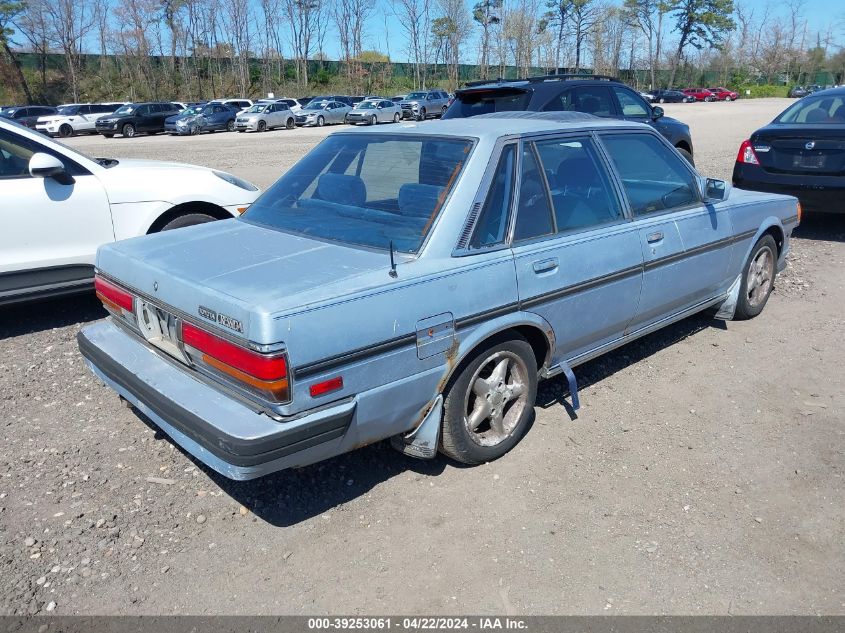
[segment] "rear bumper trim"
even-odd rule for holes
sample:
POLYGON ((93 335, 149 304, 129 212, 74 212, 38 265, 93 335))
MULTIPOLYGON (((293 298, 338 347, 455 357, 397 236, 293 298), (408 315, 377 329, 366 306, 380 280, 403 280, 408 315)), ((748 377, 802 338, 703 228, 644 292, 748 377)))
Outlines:
POLYGON ((106 320, 84 328, 77 336, 80 351, 97 375, 150 418, 189 453, 223 475, 236 479, 247 479, 285 468, 280 459, 341 437, 345 434, 354 416, 355 401, 346 401, 289 422, 279 422, 249 409, 198 381, 161 359, 106 320), (176 401, 171 392, 191 393, 191 402, 176 401), (265 468, 271 462, 275 463, 272 468, 265 468))

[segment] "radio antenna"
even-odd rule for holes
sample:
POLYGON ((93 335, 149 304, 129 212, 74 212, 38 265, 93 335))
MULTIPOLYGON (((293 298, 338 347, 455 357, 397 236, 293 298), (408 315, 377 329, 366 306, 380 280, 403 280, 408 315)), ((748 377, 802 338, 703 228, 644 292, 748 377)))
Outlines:
POLYGON ((395 260, 394 255, 394 247, 392 239, 389 243, 390 267, 389 276, 395 279, 398 275, 396 268, 395 260))

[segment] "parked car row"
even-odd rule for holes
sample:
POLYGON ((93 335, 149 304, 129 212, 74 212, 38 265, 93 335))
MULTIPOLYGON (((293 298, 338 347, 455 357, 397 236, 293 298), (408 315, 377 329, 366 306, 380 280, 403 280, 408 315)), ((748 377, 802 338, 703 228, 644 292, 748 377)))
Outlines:
MULTIPOLYGON (((233 175, 196 167, 86 157, 12 122, 0 122, 0 196, 17 202, 11 231, 0 232, 0 303, 77 291, 93 284, 110 317, 79 332, 79 347, 94 373, 197 459, 228 478, 247 479, 318 461, 385 438, 407 455, 431 459, 438 450, 465 464, 489 462, 511 450, 529 429, 539 379, 566 375, 573 408, 580 406, 572 367, 700 310, 711 309, 721 318, 751 319, 762 311, 789 253, 791 233, 800 221, 802 206, 763 176, 795 171, 795 192, 813 174, 813 190, 826 187, 843 169, 842 144, 832 132, 845 123, 845 91, 820 93, 800 100, 741 147, 733 183, 766 193, 744 192, 694 169, 689 128, 624 84, 607 76, 541 77, 470 84, 441 108, 442 123, 331 134, 259 197, 256 188, 233 175), (112 244, 117 238, 167 232, 112 244), (205 222, 184 232, 166 230, 205 222)), ((370 96, 353 105, 334 98, 316 98, 296 112, 284 102, 187 104, 173 129, 261 129, 346 122, 371 124, 432 116, 429 91, 397 101, 370 96)), ((159 114, 173 103, 125 104, 107 118, 109 134, 159 114)))

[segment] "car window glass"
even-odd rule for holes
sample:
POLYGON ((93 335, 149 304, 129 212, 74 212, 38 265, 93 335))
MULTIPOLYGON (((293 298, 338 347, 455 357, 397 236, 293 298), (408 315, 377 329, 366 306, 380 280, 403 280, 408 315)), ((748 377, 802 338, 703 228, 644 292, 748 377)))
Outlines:
POLYGON ((700 198, 694 176, 688 168, 683 158, 657 138, 649 134, 614 134, 601 136, 622 181, 634 215, 642 215, 685 206, 698 202, 700 198))
POLYGON ((645 103, 631 92, 623 88, 617 86, 613 86, 613 90, 619 101, 623 115, 631 117, 640 117, 644 118, 650 115, 645 103))
POLYGON ((823 96, 807 96, 791 106, 776 119, 778 123, 801 124, 840 124, 845 123, 845 103, 841 97, 823 96))
POLYGON ((536 145, 550 188, 558 233, 562 232, 605 224, 619 220, 622 216, 620 205, 611 187, 610 181, 591 139, 585 137, 561 139, 539 142, 536 145))
POLYGON ((14 113, 14 118, 17 119, 23 118, 27 116, 28 109, 26 108, 21 108, 14 113))
POLYGON ((287 172, 253 204, 241 218, 280 230, 332 241, 387 250, 392 241, 396 251, 410 253, 418 251, 452 189, 460 179, 460 174, 473 146, 470 140, 409 134, 395 135, 355 133, 329 136, 287 172))
POLYGON ((526 144, 523 151, 521 177, 519 189, 517 213, 514 234, 515 241, 528 239, 548 234, 553 230, 552 219, 545 182, 541 173, 530 144, 526 144))
POLYGON ((506 237, 508 214, 512 197, 515 155, 515 145, 511 144, 504 148, 490 186, 489 191, 469 244, 470 248, 480 248, 502 243, 506 237))
POLYGON ((26 144, 24 140, 14 136, 4 130, 0 130, 0 179, 30 177, 28 168, 29 160, 33 154, 37 151, 33 146, 26 144))
POLYGON ((136 110, 134 114, 137 116, 144 116, 150 113, 150 106, 141 106, 136 109, 136 110))

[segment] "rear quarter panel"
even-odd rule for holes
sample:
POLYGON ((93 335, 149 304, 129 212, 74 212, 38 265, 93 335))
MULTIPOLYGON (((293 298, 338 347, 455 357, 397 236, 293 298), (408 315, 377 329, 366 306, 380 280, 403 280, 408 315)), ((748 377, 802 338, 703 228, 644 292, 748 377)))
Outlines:
POLYGON ((737 240, 733 248, 729 275, 733 278, 739 275, 754 245, 767 232, 771 232, 783 239, 779 240, 779 269, 784 264, 789 248, 791 233, 798 223, 797 208, 797 198, 790 196, 752 192, 733 188, 728 199, 724 204, 728 205, 735 236, 737 240))

